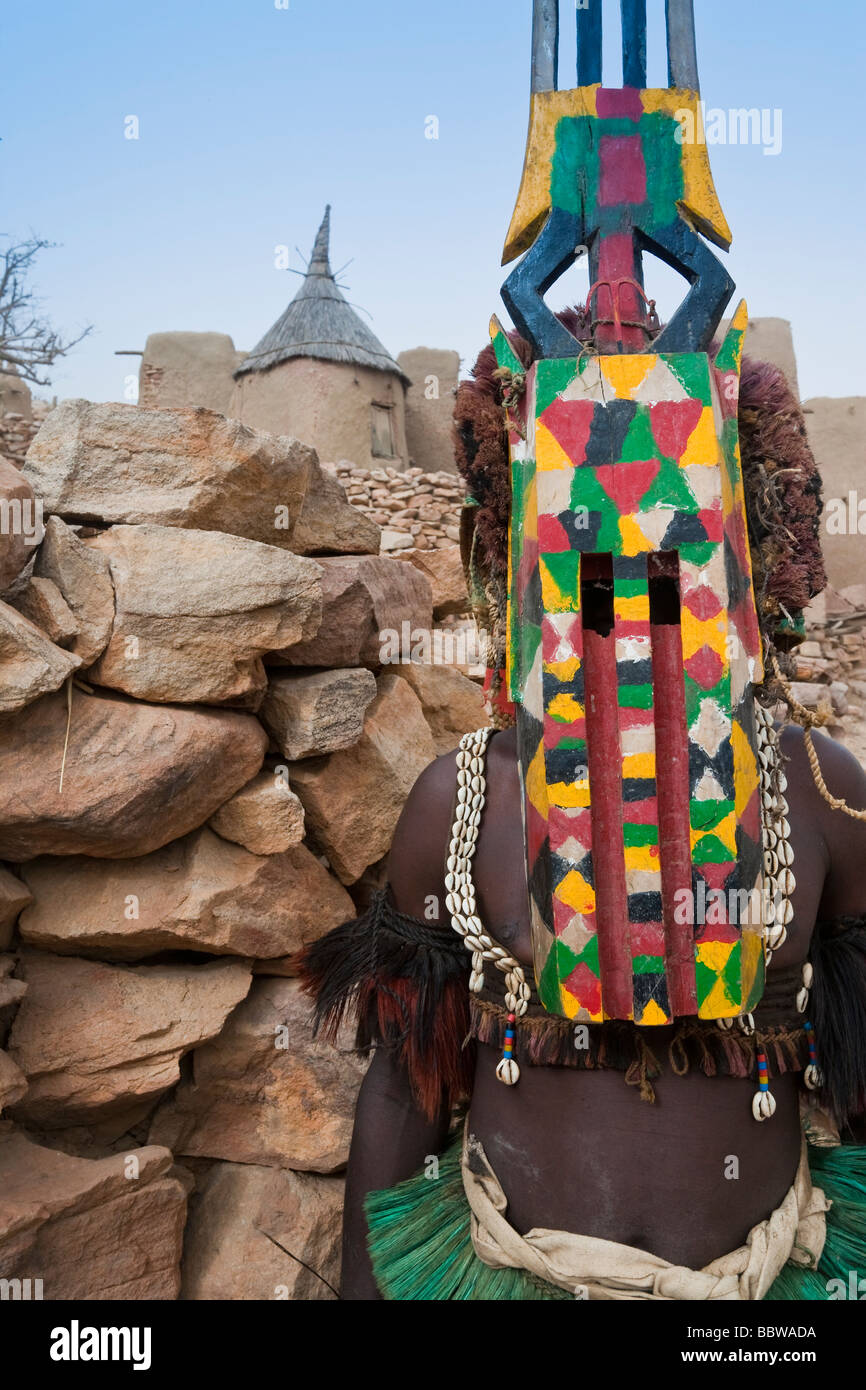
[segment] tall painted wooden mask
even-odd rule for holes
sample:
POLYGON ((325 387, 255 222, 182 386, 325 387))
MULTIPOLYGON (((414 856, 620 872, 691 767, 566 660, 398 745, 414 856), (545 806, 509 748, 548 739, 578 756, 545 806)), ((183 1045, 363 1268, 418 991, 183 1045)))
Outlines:
POLYGON ((534 0, 532 107, 524 175, 503 259, 522 257, 503 288, 503 299, 536 360, 526 372, 497 319, 490 331, 507 392, 512 483, 507 624, 507 686, 516 710, 536 978, 544 1008, 577 1021, 627 1020, 659 1026, 679 1017, 730 1018, 750 1011, 763 992, 761 811, 754 688, 763 678, 762 653, 752 582, 737 428, 738 383, 747 312, 741 303, 719 348, 708 351, 735 286, 703 237, 727 248, 731 237, 715 193, 701 128, 691 0, 667 0, 670 87, 646 89, 646 0, 622 0, 624 86, 601 85, 601 0, 578 9, 578 88, 557 91, 558 11, 556 0, 534 0), (591 340, 579 344, 545 305, 542 295, 584 252, 589 259, 591 340), (661 331, 644 288, 642 257, 648 250, 679 270, 691 284, 684 301, 661 331))

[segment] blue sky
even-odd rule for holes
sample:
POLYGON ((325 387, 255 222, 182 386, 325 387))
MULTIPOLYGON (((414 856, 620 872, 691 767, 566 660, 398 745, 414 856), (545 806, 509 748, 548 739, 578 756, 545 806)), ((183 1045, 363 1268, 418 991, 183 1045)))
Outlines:
MULTIPOLYGON (((298 278, 274 266, 274 246, 286 244, 307 256, 326 201, 332 203, 332 257, 353 302, 369 312, 374 330, 393 353, 416 345, 453 346, 469 359, 484 342, 489 313, 502 311, 500 255, 521 172, 528 103, 530 0, 287 0, 166 0, 124 5, 114 0, 33 1, 7 9, 0 31, 5 59, 0 105, 0 231, 20 237, 33 233, 62 244, 42 255, 35 280, 47 313, 66 334, 92 322, 95 331, 53 375, 56 395, 119 400, 136 359, 114 357, 115 349, 143 348, 147 333, 175 329, 228 331, 239 348, 251 348, 296 291, 298 278), (124 139, 124 120, 138 116, 139 140, 124 139), (438 117, 439 140, 425 139, 425 120, 438 117)), ((729 266, 753 313, 792 319, 803 397, 864 392, 862 76, 866 13, 862 0, 696 0, 702 92, 708 107, 756 107, 782 111, 782 150, 773 158, 754 145, 715 145, 710 152, 717 188, 735 237, 729 266)), ((678 300, 680 280, 648 259, 647 284, 665 312, 678 300)), ((661 36, 657 22, 650 35, 650 81, 660 82, 661 36)), ((605 81, 618 86, 619 70, 607 68, 605 81)), ((564 58, 570 81, 572 45, 564 58)))

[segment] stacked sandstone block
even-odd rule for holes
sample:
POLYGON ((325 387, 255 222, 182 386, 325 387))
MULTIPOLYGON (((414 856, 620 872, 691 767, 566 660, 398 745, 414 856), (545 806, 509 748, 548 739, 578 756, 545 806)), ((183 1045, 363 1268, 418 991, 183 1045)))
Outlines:
POLYGON ((70 400, 49 415, 20 469, 0 460, 0 502, 7 517, 27 517, 42 502, 45 536, 12 525, 0 536, 0 1279, 41 1279, 44 1298, 330 1299, 339 1283, 339 1217, 354 1103, 365 1065, 346 1035, 335 1048, 313 1037, 295 966, 300 948, 353 914, 377 882, 404 798, 427 762, 485 720, 479 687, 453 668, 380 664, 382 630, 425 629, 459 611, 461 597, 422 568, 423 547, 399 561, 379 554, 380 528, 347 501, 344 489, 303 443, 264 434, 205 410, 156 410, 70 400))

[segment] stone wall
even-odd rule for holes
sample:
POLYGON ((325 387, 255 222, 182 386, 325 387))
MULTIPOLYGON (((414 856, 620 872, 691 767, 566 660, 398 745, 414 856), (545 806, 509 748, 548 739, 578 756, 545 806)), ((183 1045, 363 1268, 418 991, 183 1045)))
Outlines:
POLYGON ((30 447, 23 472, 6 461, 0 474, 4 497, 44 502, 45 537, 0 537, 0 1279, 42 1279, 45 1299, 333 1299, 338 1285, 343 1178, 356 1095, 365 1065, 344 1033, 335 1046, 314 1039, 296 975, 298 951, 362 905, 377 882, 404 798, 427 762, 484 720, 480 688, 454 668, 381 664, 383 630, 428 630, 466 603, 423 567, 445 551, 408 547, 400 560, 379 554, 380 532, 305 444, 249 429, 212 411, 68 402, 53 411, 30 447))
MULTIPOLYGON (((0 456, 10 460, 20 467, 23 463, 29 446, 41 426, 44 415, 29 419, 14 411, 0 415, 0 456)), ((42 403, 36 402, 33 407, 37 407, 42 403)))
POLYGON ((426 473, 415 467, 403 471, 392 468, 362 468, 343 460, 332 467, 346 491, 350 502, 383 529, 382 548, 387 551, 397 551, 413 546, 422 549, 456 546, 459 541, 459 517, 465 494, 463 482, 455 473, 441 471, 426 473))
POLYGON ((32 398, 28 384, 16 375, 0 374, 0 457, 21 465, 31 442, 52 406, 42 400, 32 398))

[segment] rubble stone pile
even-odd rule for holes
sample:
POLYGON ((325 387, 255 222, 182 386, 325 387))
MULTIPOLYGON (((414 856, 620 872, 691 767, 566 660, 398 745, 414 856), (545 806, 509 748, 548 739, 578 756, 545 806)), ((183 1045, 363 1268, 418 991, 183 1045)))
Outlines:
POLYGON ((391 468, 367 469, 342 461, 330 466, 346 490, 349 501, 383 529, 382 552, 398 551, 410 547, 424 550, 450 546, 459 542, 459 516, 465 493, 463 482, 456 473, 443 471, 426 473, 415 467, 402 471, 391 468))
POLYGON ((296 977, 300 949, 354 913, 378 881, 405 795, 433 756, 485 721, 480 687, 457 669, 384 658, 383 633, 429 633, 464 609, 451 537, 426 530, 454 504, 435 474, 415 507, 404 494, 384 504, 375 475, 363 508, 304 443, 259 432, 209 411, 76 402, 52 410, 18 468, 4 459, 0 473, 3 515, 21 520, 0 538, 0 1279, 41 1280, 44 1299, 332 1299, 338 1284, 342 1193, 354 1105, 364 1066, 347 1034, 334 1046, 312 1037, 309 1006, 296 977), (400 559, 381 553, 378 516, 407 527, 400 559), (41 501, 45 531, 26 524, 41 501))
POLYGON ((826 731, 847 747, 866 766, 866 585, 858 584, 837 591, 829 588, 822 598, 821 611, 809 624, 808 639, 796 649, 796 678, 792 683, 793 694, 801 704, 826 716, 826 731))
POLYGON ((13 411, 0 414, 0 457, 5 457, 21 468, 31 443, 52 408, 47 402, 33 400, 31 404, 32 419, 13 411))

